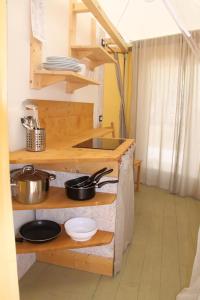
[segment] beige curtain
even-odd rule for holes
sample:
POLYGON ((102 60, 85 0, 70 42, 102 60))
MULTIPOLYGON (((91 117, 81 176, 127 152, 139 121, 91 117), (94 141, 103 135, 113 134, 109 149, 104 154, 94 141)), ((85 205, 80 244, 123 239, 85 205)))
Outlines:
POLYGON ((189 287, 187 288, 185 288, 177 295, 176 300, 200 300, 200 230, 199 228, 198 238, 197 249, 193 266, 192 274, 189 287))
MULTIPOLYGON (((186 42, 181 35, 143 41, 134 44, 132 49, 133 59, 133 99, 130 113, 132 117, 131 129, 131 137, 136 137, 136 158, 143 160, 142 178, 142 182, 147 184, 161 187, 184 196, 193 196, 200 199, 200 136, 199 132, 200 128, 200 63, 191 51, 186 42)), ((193 35, 194 40, 199 44, 200 38, 200 33, 196 31, 193 35)))

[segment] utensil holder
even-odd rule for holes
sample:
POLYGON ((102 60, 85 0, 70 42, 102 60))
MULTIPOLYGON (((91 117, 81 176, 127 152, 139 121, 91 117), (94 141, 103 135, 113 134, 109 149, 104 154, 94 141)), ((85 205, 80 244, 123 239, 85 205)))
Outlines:
POLYGON ((44 151, 46 148, 46 135, 45 130, 44 128, 40 128, 38 129, 30 129, 32 130, 27 129, 26 134, 26 150, 29 151, 37 152, 44 151))

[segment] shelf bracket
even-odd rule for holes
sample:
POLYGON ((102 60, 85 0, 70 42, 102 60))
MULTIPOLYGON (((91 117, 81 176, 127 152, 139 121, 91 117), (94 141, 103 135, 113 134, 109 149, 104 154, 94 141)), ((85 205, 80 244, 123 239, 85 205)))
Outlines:
POLYGON ((38 67, 41 65, 42 59, 42 43, 38 40, 34 38, 32 34, 31 33, 30 42, 30 84, 31 88, 38 89, 40 85, 40 78, 38 78, 34 73, 38 71, 38 67))
POLYGON ((83 87, 87 86, 87 85, 83 83, 84 84, 77 83, 73 83, 67 82, 66 87, 66 92, 68 93, 72 93, 76 90, 83 87))
POLYGON ((85 13, 89 12, 89 10, 84 4, 80 2, 80 3, 75 1, 73 4, 72 8, 74 13, 85 13))

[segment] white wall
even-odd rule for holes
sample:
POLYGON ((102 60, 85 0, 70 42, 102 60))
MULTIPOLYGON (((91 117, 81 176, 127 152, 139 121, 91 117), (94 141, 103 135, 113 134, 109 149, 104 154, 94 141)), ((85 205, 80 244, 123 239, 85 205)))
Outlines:
MULTIPOLYGON (((88 86, 77 91, 73 94, 65 94, 65 83, 61 83, 44 88, 40 90, 34 90, 29 88, 29 69, 30 61, 29 50, 30 24, 29 1, 25 0, 15 1, 17 0, 8 0, 8 100, 10 147, 11 150, 18 149, 25 145, 25 132, 20 123, 20 118, 24 113, 22 102, 28 98, 67 100, 90 102, 96 103, 94 119, 95 125, 97 125, 97 116, 100 111, 101 113, 101 104, 98 97, 99 95, 99 87, 93 86, 88 86)), ((66 55, 68 46, 68 21, 67 16, 68 0, 49 0, 45 1, 47 13, 45 17, 45 22, 46 42, 44 46, 43 56, 56 55, 66 55)), ((82 40, 89 42, 87 34, 89 34, 88 24, 91 24, 85 20, 81 24, 82 33, 79 32, 82 40)), ((100 73, 97 71, 95 75, 97 79, 100 73)))
MULTIPOLYGON (((25 131, 20 122, 20 118, 24 115, 23 101, 30 98, 39 99, 43 99, 91 102, 95 104, 94 121, 94 125, 98 126, 98 115, 102 113, 102 105, 100 97, 102 92, 102 87, 90 86, 80 89, 72 95, 65 93, 66 83, 61 83, 44 88, 40 90, 34 90, 29 88, 30 44, 30 1, 26 0, 8 0, 8 90, 8 106, 9 132, 10 150, 13 151, 25 147, 25 131)), ((46 6, 45 23, 45 27, 46 41, 44 45, 43 57, 51 55, 66 55, 68 46, 68 20, 67 16, 68 4, 68 0, 49 0, 44 2, 46 6)), ((34 215, 33 211, 14 212, 15 232, 23 224, 34 219, 34 215)), ((19 278, 23 275, 35 259, 34 255, 18 255, 19 278)), ((78 27, 79 31, 78 38, 89 44, 89 27, 88 14, 78 27)), ((102 69, 98 68, 101 72, 97 70, 94 75, 97 78, 102 76, 102 69)))
MULTIPOLYGON (((140 40, 150 38, 163 36, 168 35, 176 34, 180 32, 178 28, 166 9, 164 5, 162 0, 135 0, 129 1, 128 7, 122 18, 120 22, 118 22, 120 17, 127 2, 128 1, 122 0, 99 0, 100 4, 107 14, 112 21, 116 26, 122 35, 127 41, 132 40, 140 40)), ((176 13, 185 25, 188 30, 193 30, 200 29, 200 0, 169 0, 175 9, 176 13)))

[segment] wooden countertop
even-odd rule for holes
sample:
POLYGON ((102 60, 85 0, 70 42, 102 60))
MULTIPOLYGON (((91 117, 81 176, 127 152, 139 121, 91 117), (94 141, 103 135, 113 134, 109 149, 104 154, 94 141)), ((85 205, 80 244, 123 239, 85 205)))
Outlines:
POLYGON ((25 150, 21 150, 15 151, 10 153, 10 163, 26 163, 49 164, 62 163, 72 161, 72 162, 85 161, 118 161, 122 155, 126 152, 131 145, 134 144, 134 140, 128 139, 115 150, 110 150, 88 149, 72 148, 72 146, 81 142, 88 139, 95 137, 102 137, 110 133, 111 133, 112 129, 108 128, 98 128, 96 129, 92 129, 85 131, 78 135, 72 137, 68 137, 68 140, 65 142, 60 142, 55 145, 49 145, 45 151, 39 152, 30 152, 25 150))

